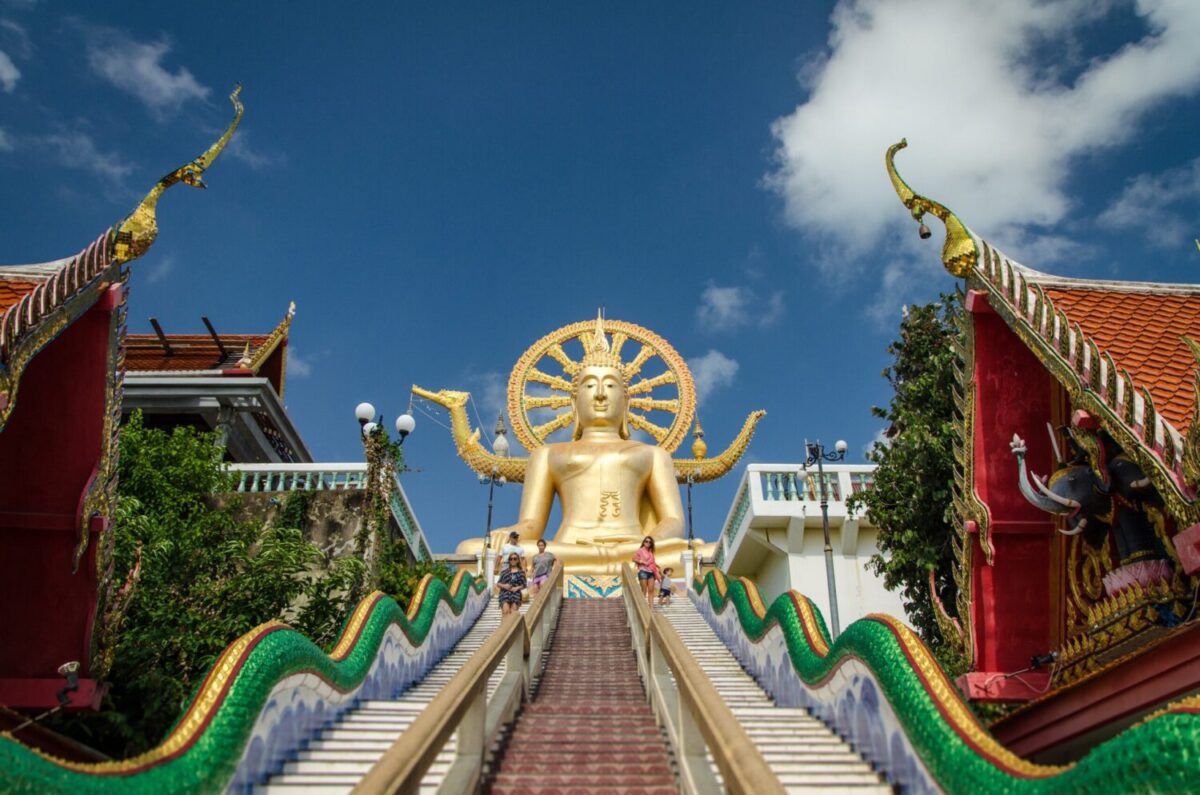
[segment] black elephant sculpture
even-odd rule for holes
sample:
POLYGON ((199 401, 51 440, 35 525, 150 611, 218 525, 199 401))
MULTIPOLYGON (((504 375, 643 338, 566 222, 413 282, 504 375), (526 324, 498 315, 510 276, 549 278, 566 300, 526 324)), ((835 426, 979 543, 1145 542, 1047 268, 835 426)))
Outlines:
POLYGON ((1068 536, 1082 535, 1085 543, 1098 550, 1112 532, 1120 565, 1104 577, 1105 590, 1110 596, 1135 582, 1144 586, 1156 581, 1169 580, 1172 574, 1171 564, 1148 514, 1147 508, 1161 508, 1162 500, 1141 468, 1102 429, 1087 427, 1089 418, 1076 418, 1067 432, 1073 455, 1071 461, 1061 462, 1048 479, 1027 471, 1025 442, 1015 433, 1010 446, 1018 462, 1018 485, 1024 498, 1037 508, 1065 517, 1065 527, 1059 531, 1068 536))

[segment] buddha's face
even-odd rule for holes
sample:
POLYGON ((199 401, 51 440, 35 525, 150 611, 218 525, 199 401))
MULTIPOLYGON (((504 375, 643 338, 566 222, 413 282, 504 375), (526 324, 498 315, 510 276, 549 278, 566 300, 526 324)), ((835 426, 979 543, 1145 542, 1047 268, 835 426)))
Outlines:
POLYGON ((621 373, 613 368, 588 366, 581 371, 575 396, 575 408, 578 425, 582 428, 595 427, 621 427, 627 408, 627 395, 621 373))

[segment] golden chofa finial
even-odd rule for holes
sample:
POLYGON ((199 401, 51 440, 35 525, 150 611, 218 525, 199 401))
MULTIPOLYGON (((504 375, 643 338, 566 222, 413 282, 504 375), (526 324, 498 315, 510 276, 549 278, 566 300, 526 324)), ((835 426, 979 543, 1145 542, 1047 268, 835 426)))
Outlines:
POLYGON ((250 368, 253 362, 251 354, 250 343, 247 341, 242 355, 235 365, 236 368, 241 369, 246 369, 250 368))
POLYGON ((229 97, 235 111, 233 119, 222 136, 200 156, 162 178, 151 190, 137 207, 119 226, 116 239, 116 259, 120 262, 127 262, 143 255, 153 243, 157 235, 156 208, 159 199, 166 189, 179 182, 198 188, 206 188, 201 176, 225 148, 241 121, 244 108, 239 98, 241 87, 237 85, 229 97))
POLYGON ((909 209, 914 219, 920 223, 919 232, 921 239, 928 239, 932 234, 923 221, 925 213, 931 213, 944 222, 946 233, 942 254, 942 261, 947 270, 956 277, 965 278, 971 273, 978 261, 978 250, 969 232, 953 213, 943 205, 913 192, 899 175, 894 164, 895 153, 908 145, 905 138, 888 148, 885 159, 887 170, 895 191, 905 207, 909 209))

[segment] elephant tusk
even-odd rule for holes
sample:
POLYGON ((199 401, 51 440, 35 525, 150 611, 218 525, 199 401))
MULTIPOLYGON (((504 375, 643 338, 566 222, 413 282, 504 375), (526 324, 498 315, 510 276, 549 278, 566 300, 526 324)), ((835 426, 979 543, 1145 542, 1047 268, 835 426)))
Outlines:
POLYGON ((1039 478, 1036 474, 1032 473, 1032 482, 1044 496, 1065 507, 1073 510, 1081 507, 1078 501, 1063 497, 1055 493, 1046 486, 1043 478, 1039 478))
POLYGON ((1087 525, 1088 520, 1086 517, 1081 519, 1073 530, 1067 529, 1060 529, 1059 532, 1066 536, 1075 536, 1083 532, 1087 525))
POLYGON ((1149 477, 1145 477, 1134 481, 1132 481, 1129 486, 1133 489, 1142 489, 1147 487, 1151 485, 1151 481, 1149 477))

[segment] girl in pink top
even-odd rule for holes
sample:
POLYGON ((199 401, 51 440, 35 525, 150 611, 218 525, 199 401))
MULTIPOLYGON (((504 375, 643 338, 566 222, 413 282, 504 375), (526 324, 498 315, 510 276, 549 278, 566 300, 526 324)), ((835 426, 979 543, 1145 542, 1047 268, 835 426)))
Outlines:
POLYGON ((655 583, 658 578, 658 569, 654 557, 655 543, 653 537, 645 536, 638 550, 633 554, 633 561, 637 567, 637 575, 639 583, 650 607, 652 610, 654 603, 654 591, 655 583))

